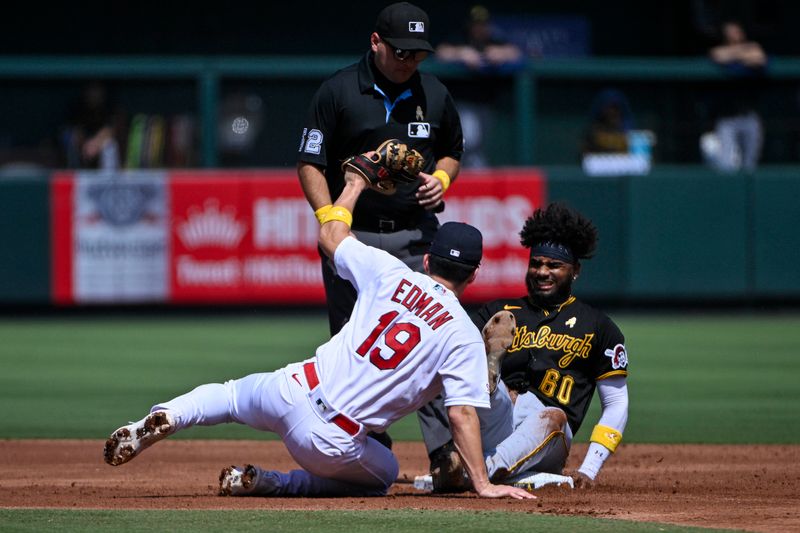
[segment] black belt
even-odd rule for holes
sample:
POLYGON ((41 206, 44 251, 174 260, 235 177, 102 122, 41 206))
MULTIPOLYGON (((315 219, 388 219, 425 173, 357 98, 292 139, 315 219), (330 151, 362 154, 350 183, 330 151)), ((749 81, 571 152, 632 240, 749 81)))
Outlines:
POLYGON ((418 229, 421 218, 411 220, 376 219, 354 222, 352 228, 358 230, 375 233, 391 233, 404 230, 418 229))

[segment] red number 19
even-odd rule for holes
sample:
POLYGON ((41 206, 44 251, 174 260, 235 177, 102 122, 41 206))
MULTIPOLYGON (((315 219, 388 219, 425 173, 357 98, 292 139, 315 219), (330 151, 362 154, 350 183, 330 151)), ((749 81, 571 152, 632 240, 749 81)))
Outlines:
MULTIPOLYGON (((385 334, 385 345, 392 350, 393 354, 388 359, 382 358, 380 348, 376 347, 369 353, 371 363, 381 370, 395 369, 420 341, 420 328, 414 324, 405 322, 394 324, 385 334), (398 341, 398 335, 403 332, 407 334, 406 340, 398 341)), ((363 343, 355 350, 360 356, 364 357, 387 327, 398 315, 399 311, 390 311, 381 316, 377 325, 363 343)))

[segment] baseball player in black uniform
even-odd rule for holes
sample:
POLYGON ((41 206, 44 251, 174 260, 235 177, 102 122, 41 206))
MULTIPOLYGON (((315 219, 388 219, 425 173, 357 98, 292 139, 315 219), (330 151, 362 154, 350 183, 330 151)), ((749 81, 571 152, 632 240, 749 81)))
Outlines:
MULTIPOLYGON (((362 243, 388 251, 416 271, 422 271, 422 257, 428 249, 439 224, 434 213, 443 209, 443 194, 457 176, 463 148, 460 120, 451 96, 442 83, 435 77, 418 71, 419 64, 434 50, 429 41, 429 18, 423 10, 406 2, 391 4, 381 11, 370 39, 370 49, 359 62, 339 71, 321 85, 310 106, 299 148, 298 173, 305 195, 321 223, 332 202, 341 192, 344 186, 341 164, 348 157, 374 150, 388 139, 397 139, 420 152, 425 157, 425 164, 416 183, 398 185, 396 193, 388 197, 372 190, 365 191, 357 203, 353 216, 352 230, 362 243)), ((328 306, 331 334, 337 333, 350 317, 357 296, 350 283, 338 277, 323 256, 322 268, 328 306)))
MULTIPOLYGON (((604 462, 617 448, 627 421, 628 401, 626 381, 628 363, 623 334, 610 318, 572 296, 572 285, 580 273, 580 260, 591 257, 595 248, 597 232, 593 224, 581 215, 561 204, 552 204, 536 211, 526 222, 520 234, 522 244, 531 249, 526 281, 528 295, 521 298, 496 300, 485 305, 472 318, 480 329, 496 312, 504 310, 514 314, 516 325, 514 338, 500 364, 501 380, 492 396, 492 409, 481 413, 482 433, 488 471, 495 480, 503 479, 507 482, 522 481, 533 472, 561 473, 567 458, 573 435, 581 426, 595 390, 600 396, 602 414, 591 435, 588 453, 574 477, 577 486, 591 486, 604 462)), ((420 418, 433 472, 452 471, 457 460, 446 427, 447 423, 438 402, 427 405, 420 418)))

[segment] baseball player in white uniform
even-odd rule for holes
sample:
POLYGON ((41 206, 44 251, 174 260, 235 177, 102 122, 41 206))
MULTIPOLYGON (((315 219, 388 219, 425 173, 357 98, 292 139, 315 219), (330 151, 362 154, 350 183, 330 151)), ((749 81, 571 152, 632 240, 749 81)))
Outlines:
POLYGON ((235 422, 280 435, 290 453, 303 469, 282 473, 250 465, 225 468, 220 477, 221 494, 234 495, 310 496, 355 496, 384 495, 398 476, 399 466, 393 452, 366 435, 371 431, 383 431, 394 422, 443 393, 455 444, 478 495, 485 497, 533 498, 523 489, 490 483, 483 459, 477 408, 489 408, 487 365, 482 336, 459 304, 458 297, 474 279, 483 249, 479 230, 465 224, 451 222, 442 226, 424 260, 427 274, 416 273, 386 252, 361 244, 350 232, 351 212, 366 182, 354 172, 345 173, 345 188, 320 228, 319 245, 332 260, 339 275, 351 282, 359 293, 351 319, 339 333, 317 349, 316 356, 273 372, 255 374, 220 384, 206 384, 172 400, 153 406, 148 417, 114 431, 104 447, 105 462, 115 466, 129 461, 152 444, 177 431, 192 426, 235 422))

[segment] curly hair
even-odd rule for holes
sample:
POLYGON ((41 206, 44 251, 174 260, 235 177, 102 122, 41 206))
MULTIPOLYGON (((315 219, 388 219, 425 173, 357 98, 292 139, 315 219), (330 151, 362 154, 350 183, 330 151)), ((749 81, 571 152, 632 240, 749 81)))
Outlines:
POLYGON ((595 251, 597 239, 597 230, 593 223, 576 211, 561 203, 551 203, 544 208, 537 209, 525 222, 520 234, 521 244, 528 248, 544 242, 550 242, 567 246, 572 252, 576 259, 587 259, 592 257, 595 251))

